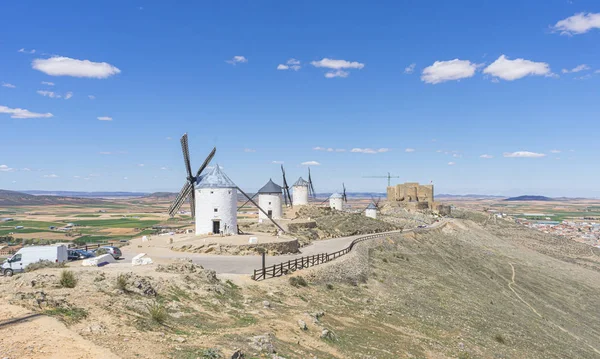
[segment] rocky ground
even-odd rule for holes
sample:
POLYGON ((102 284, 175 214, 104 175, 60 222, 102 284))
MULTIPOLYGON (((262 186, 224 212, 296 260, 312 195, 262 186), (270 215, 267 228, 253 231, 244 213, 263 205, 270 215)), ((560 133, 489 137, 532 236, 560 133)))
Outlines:
POLYGON ((565 241, 503 220, 489 221, 486 216, 474 215, 454 220, 438 229, 427 229, 362 243, 350 254, 330 263, 284 277, 258 282, 239 276, 216 277, 214 273, 188 261, 141 268, 70 268, 78 281, 73 289, 60 286, 62 269, 45 269, 0 280, 0 357, 17 358, 242 358, 303 359, 350 358, 354 359, 441 358, 600 358, 600 308, 596 304, 600 291, 600 251, 576 242, 565 241), (43 315, 7 324, 7 320, 23 318, 30 314, 43 315))

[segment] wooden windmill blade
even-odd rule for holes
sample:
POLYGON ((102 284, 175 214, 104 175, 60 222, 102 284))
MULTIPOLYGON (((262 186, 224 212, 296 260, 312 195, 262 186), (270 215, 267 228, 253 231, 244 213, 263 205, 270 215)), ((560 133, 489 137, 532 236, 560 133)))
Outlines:
POLYGON ((316 196, 312 180, 311 175, 310 168, 308 168, 308 173, 309 191, 309 196, 311 196, 314 198, 316 198, 316 196))
POLYGON ((347 203, 347 198, 345 185, 343 182, 343 191, 342 198, 345 203, 347 203))
POLYGON ((288 205, 288 200, 289 202, 289 206, 293 206, 291 196, 290 197, 289 187, 287 183, 285 172, 282 164, 281 167, 283 178, 283 189, 284 191, 283 195, 286 206, 288 205))

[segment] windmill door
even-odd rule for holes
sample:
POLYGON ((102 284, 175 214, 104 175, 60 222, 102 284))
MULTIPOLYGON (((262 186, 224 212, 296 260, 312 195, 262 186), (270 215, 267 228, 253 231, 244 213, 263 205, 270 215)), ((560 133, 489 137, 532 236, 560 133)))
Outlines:
POLYGON ((268 217, 271 218, 272 216, 272 210, 268 210, 267 214, 268 212, 268 217))
POLYGON ((214 222, 213 220, 213 231, 212 229, 213 234, 219 234, 220 232, 220 222, 219 220, 215 220, 214 222))

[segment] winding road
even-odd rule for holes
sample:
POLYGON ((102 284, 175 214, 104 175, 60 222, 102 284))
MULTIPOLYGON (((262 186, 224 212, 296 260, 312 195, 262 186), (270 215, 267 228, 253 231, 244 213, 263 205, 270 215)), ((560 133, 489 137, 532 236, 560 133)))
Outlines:
MULTIPOLYGON (((254 270, 261 267, 261 257, 253 255, 247 256, 219 255, 212 255, 192 253, 167 251, 163 255, 151 254, 152 259, 160 259, 190 258, 193 262, 201 265, 205 268, 214 270, 219 274, 252 274, 254 270)), ((322 253, 332 253, 347 247, 355 239, 366 235, 357 235, 353 236, 315 241, 309 245, 300 249, 300 253, 289 255, 267 256, 266 261, 267 266, 302 257, 322 253)), ((132 246, 122 247, 123 256, 125 262, 130 263, 131 258, 141 252, 132 246)), ((443 220, 421 229, 424 230, 436 228, 447 222, 443 220)), ((414 229, 402 231, 397 231, 383 232, 387 234, 411 233, 414 229)))

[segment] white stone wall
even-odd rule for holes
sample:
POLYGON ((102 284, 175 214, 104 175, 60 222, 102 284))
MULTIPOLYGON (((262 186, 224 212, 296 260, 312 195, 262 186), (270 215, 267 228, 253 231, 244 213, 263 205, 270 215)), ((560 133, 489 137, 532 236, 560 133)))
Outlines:
POLYGON ((336 209, 334 210, 342 211, 343 209, 343 199, 341 198, 331 198, 329 200, 331 210, 332 209, 336 209))
POLYGON ((234 188, 200 188, 195 190, 196 202, 196 216, 195 220, 196 226, 196 235, 201 235, 213 232, 213 220, 220 220, 220 229, 221 233, 230 234, 237 234, 237 190, 234 188))
POLYGON ((365 211, 365 215, 368 217, 375 219, 377 218, 377 210, 375 209, 366 209, 365 211))
POLYGON ((293 190, 292 197, 292 201, 294 206, 303 205, 307 205, 308 203, 308 186, 293 186, 292 189, 293 190))
MULTIPOLYGON (((272 211, 272 219, 278 219, 282 218, 282 201, 281 194, 259 194, 258 204, 265 212, 272 211)), ((268 220, 268 217, 263 212, 259 210, 259 220, 268 220)))

